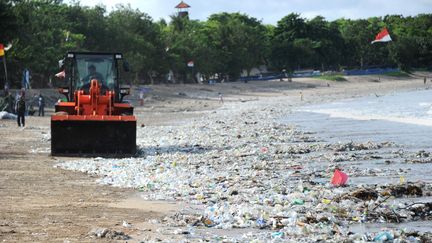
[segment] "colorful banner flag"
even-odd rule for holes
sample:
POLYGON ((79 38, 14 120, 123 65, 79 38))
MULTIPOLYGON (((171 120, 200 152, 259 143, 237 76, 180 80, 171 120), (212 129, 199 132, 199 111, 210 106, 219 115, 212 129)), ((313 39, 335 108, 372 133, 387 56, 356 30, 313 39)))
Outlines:
POLYGON ((0 56, 4 56, 4 48, 3 44, 0 43, 0 56))
POLYGON ((62 71, 56 74, 55 73, 55 77, 60 78, 65 78, 65 70, 62 70, 62 71))
POLYGON ((4 46, 4 50, 7 51, 12 47, 12 45, 10 42, 5 48, 4 46))
POLYGON ((376 36, 375 40, 370 43, 372 44, 376 42, 387 42, 392 41, 392 40, 389 33, 388 32, 387 28, 385 28, 380 31, 382 32, 379 32, 376 36))

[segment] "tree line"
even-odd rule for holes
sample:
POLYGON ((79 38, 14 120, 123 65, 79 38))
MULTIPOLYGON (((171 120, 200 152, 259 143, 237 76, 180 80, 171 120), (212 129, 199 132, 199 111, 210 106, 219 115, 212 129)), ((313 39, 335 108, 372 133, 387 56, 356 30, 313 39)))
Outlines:
MULTIPOLYGON (((248 75, 255 66, 266 65, 270 71, 279 72, 284 69, 288 72, 301 69, 329 70, 338 71, 345 69, 361 69, 369 67, 398 67, 404 70, 415 68, 430 68, 432 64, 432 14, 421 14, 413 16, 390 15, 365 19, 338 19, 331 22, 320 16, 310 19, 306 19, 295 13, 290 13, 278 21, 276 25, 266 25, 256 18, 240 13, 219 13, 210 15, 206 21, 193 20, 173 14, 169 20, 153 20, 148 14, 127 5, 117 5, 113 11, 108 12, 104 6, 86 7, 77 2, 66 4, 59 0, 0 0, 0 43, 13 45, 6 53, 9 79, 13 86, 19 86, 23 68, 31 69, 33 87, 46 87, 58 71, 57 61, 62 58, 67 51, 87 51, 122 52, 129 62, 132 69, 127 78, 136 83, 152 83, 165 82, 171 72, 174 79, 180 82, 195 82, 198 71, 206 79, 214 77, 236 80, 244 69, 248 75), (388 43, 371 43, 377 33, 384 27, 388 28, 393 41, 388 43), (186 65, 192 61, 193 67, 186 65)), ((0 68, 1 79, 3 79, 3 68, 0 68)))

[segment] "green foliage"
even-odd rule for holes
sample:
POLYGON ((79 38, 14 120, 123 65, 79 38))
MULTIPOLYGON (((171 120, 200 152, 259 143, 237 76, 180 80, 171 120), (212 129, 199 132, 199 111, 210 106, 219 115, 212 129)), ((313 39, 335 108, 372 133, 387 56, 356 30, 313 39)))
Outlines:
POLYGON ((0 1, 0 32, 0 40, 3 42, 8 42, 12 40, 13 36, 17 34, 17 26, 18 28, 16 16, 14 14, 12 10, 12 3, 9 1, 0 1))
POLYGON ((409 74, 405 72, 388 72, 390 73, 385 73, 386 76, 397 77, 409 77, 409 74))
POLYGON ((271 59, 274 65, 279 69, 284 69, 292 70, 304 68, 316 68, 320 69, 337 67, 341 64, 342 58, 342 51, 345 46, 337 24, 327 22, 323 17, 318 16, 313 19, 308 21, 302 18, 297 14, 290 14, 279 21, 273 35, 272 50, 272 54, 271 59))
POLYGON ((257 19, 238 13, 223 13, 210 16, 207 22, 207 34, 212 41, 209 44, 209 48, 220 50, 215 53, 216 59, 220 61, 215 65, 214 69, 218 73, 227 74, 232 78, 236 79, 242 70, 250 71, 254 67, 264 64, 269 51, 269 41, 266 28, 257 19))
POLYGON ((341 75, 321 75, 323 76, 318 76, 315 78, 319 79, 331 81, 348 81, 341 75))
POLYGON ((117 9, 110 13, 106 19, 107 33, 111 33, 110 38, 105 51, 114 51, 124 53, 131 65, 134 73, 133 81, 138 82, 142 80, 147 80, 153 83, 156 76, 167 71, 166 65, 164 65, 165 51, 165 47, 162 38, 160 27, 152 21, 151 17, 144 13, 133 9, 129 6, 121 5, 117 5, 117 9))
MULTIPOLYGON (((195 74, 199 72, 207 79, 216 76, 235 81, 244 70, 249 74, 252 68, 265 64, 270 70, 278 72, 285 68, 288 72, 301 69, 339 70, 343 67, 350 68, 361 68, 383 66, 397 66, 403 70, 410 70, 414 68, 430 68, 432 64, 432 14, 422 14, 412 17, 393 15, 356 20, 340 19, 330 22, 319 16, 312 19, 306 19, 295 13, 289 14, 278 21, 276 26, 270 25, 263 25, 261 21, 247 15, 238 13, 220 13, 211 15, 206 21, 191 20, 187 17, 171 16, 170 21, 162 20, 154 21, 149 15, 127 5, 118 5, 109 13, 104 6, 86 7, 75 1, 68 5, 60 0, 42 0, 38 1, 16 0, 0 0, 0 42, 6 44, 12 43, 14 47, 7 52, 7 56, 10 81, 17 87, 20 83, 22 71, 26 66, 32 71, 33 87, 47 86, 49 80, 58 71, 57 62, 68 51, 87 51, 122 52, 131 65, 132 71, 127 78, 136 83, 152 83, 165 81, 169 71, 173 71, 176 81, 195 82, 195 74), (394 41, 387 43, 370 43, 383 27, 387 27, 394 41), (194 68, 186 66, 189 61, 194 61, 194 68)), ((319 77, 328 80, 341 80, 339 76, 332 75, 319 77)))

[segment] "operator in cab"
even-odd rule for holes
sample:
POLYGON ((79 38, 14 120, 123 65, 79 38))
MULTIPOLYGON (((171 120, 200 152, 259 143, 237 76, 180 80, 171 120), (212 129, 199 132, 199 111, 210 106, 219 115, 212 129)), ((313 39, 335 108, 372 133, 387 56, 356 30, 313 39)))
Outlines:
POLYGON ((93 65, 95 64, 91 64, 88 68, 88 75, 86 76, 82 79, 82 84, 81 88, 85 90, 86 92, 89 91, 90 86, 91 84, 91 80, 96 79, 101 86, 102 88, 102 92, 104 92, 108 89, 104 82, 104 79, 102 74, 98 72, 97 71, 95 66, 93 65))
POLYGON ((83 79, 85 83, 90 83, 91 80, 94 79, 98 80, 101 83, 103 83, 103 75, 98 72, 97 72, 96 68, 92 63, 88 68, 88 75, 83 79))

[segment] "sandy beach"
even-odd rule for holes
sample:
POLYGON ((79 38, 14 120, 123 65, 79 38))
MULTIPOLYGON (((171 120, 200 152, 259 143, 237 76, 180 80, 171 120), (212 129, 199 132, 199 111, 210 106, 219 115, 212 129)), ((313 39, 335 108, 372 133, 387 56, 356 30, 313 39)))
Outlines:
MULTIPOLYGON (((261 81, 226 83, 211 85, 168 85, 146 86, 144 106, 139 106, 137 89, 129 98, 136 107, 134 112, 138 118, 137 141, 140 150, 138 157, 119 159, 50 157, 49 117, 28 117, 26 129, 16 128, 16 121, 0 120, 0 164, 0 201, 4 208, 0 212, 0 239, 9 242, 35 241, 42 242, 68 241, 73 242, 124 240, 129 242, 168 241, 243 241, 262 240, 303 241, 307 242, 320 240, 338 242, 346 240, 370 241, 384 232, 400 240, 431 240, 431 214, 432 178, 427 171, 419 177, 410 176, 431 166, 429 146, 407 147, 391 139, 375 142, 373 134, 363 134, 355 141, 348 141, 328 132, 313 131, 313 126, 304 126, 309 117, 297 114, 298 109, 307 105, 321 104, 370 95, 383 96, 396 92, 424 90, 432 85, 417 77, 401 78, 382 76, 352 76, 342 83, 308 78, 296 78, 293 82, 261 81), (334 168, 340 168, 351 177, 346 187, 334 187, 329 184, 334 168)), ((363 126, 358 122, 343 122, 348 127, 363 126)), ((42 90, 48 96, 54 96, 53 91, 42 90)), ((319 123, 321 118, 312 116, 319 123)))

